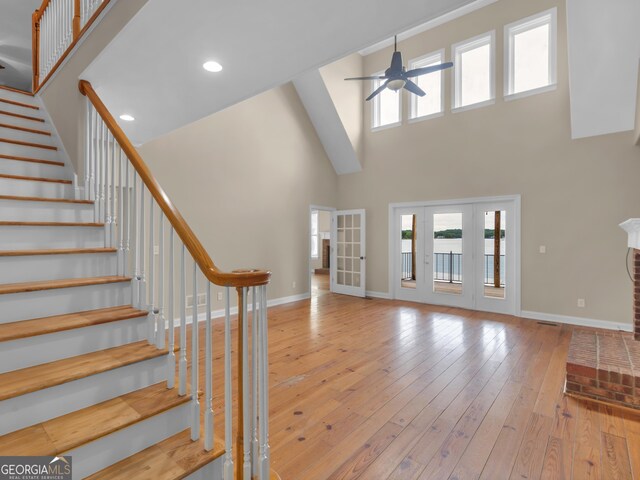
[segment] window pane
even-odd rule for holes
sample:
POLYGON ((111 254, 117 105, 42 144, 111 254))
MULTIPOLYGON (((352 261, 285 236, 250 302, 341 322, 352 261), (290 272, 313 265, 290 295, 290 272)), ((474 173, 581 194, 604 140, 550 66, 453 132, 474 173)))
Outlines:
POLYGON ((516 93, 543 87, 549 85, 549 24, 546 24, 514 35, 513 42, 514 53, 513 80, 514 84, 512 93, 516 93))
POLYGON ((461 107, 489 100, 492 98, 491 85, 491 47, 489 43, 461 53, 458 67, 460 70, 460 100, 457 106, 461 107))
MULTIPOLYGON (((399 122, 400 120, 400 111, 399 107, 400 97, 400 91, 395 92, 386 88, 374 98, 374 128, 399 122)), ((381 85, 381 81, 377 80, 373 82, 374 88, 375 90, 381 85)))
MULTIPOLYGON (((412 107, 411 118, 416 118, 441 112, 442 110, 442 72, 434 72, 429 74, 420 76, 412 79, 422 90, 426 92, 426 96, 421 97, 412 94, 412 107)), ((433 58, 424 61, 412 63, 410 69, 426 67, 442 63, 441 58, 433 58)))

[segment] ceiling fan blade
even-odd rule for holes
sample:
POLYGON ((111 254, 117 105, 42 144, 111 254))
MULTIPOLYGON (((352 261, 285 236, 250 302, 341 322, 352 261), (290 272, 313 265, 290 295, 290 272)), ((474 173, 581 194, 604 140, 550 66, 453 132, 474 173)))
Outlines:
POLYGON ((384 79, 388 78, 385 76, 367 76, 363 77, 354 77, 346 78, 343 80, 369 80, 384 79))
POLYGON ((402 66, 403 68, 402 60, 402 56, 401 52, 398 51, 394 51, 390 67, 390 71, 393 72, 402 72, 402 66))
POLYGON ((434 65, 426 67, 418 68, 410 70, 405 73, 405 77, 409 78, 418 76, 450 68, 453 66, 453 62, 441 63, 443 64, 434 65))
POLYGON ((405 83, 404 88, 410 92, 415 94, 421 97, 425 95, 426 93, 415 83, 410 80, 407 79, 405 83))
POLYGON ((370 100, 380 93, 386 88, 388 82, 389 81, 385 82, 381 85, 372 93, 366 98, 366 102, 370 100))

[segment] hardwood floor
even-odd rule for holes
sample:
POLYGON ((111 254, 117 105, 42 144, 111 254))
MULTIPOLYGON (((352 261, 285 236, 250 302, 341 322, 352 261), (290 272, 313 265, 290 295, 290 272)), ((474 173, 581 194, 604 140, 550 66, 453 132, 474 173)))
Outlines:
MULTIPOLYGON (((355 479, 576 479, 640 479, 640 415, 563 396, 564 364, 573 326, 551 326, 508 316, 395 301, 369 300, 331 294, 322 289, 310 299, 269 309, 270 387, 270 439, 273 467, 286 480, 355 479)), ((214 367, 216 434, 222 438, 222 325, 215 322, 214 367)))

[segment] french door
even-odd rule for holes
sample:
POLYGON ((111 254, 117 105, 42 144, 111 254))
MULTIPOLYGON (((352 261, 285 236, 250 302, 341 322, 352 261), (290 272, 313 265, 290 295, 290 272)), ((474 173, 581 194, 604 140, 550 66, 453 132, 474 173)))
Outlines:
POLYGON ((366 225, 365 211, 359 208, 358 210, 332 211, 331 232, 331 259, 330 263, 331 291, 335 293, 364 297, 366 291, 365 287, 366 269, 366 243, 365 239, 366 225))
POLYGON ((405 207, 394 209, 393 242, 393 290, 395 298, 420 302, 504 313, 516 313, 516 243, 514 209, 513 202, 478 202, 431 206, 405 207))

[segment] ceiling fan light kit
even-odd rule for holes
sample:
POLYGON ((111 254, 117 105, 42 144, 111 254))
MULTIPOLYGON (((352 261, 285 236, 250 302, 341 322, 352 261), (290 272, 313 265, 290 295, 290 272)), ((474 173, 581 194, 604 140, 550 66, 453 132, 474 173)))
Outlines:
POLYGON ((347 78, 344 80, 386 80, 366 98, 367 102, 386 89, 393 91, 398 91, 403 88, 408 91, 421 97, 426 94, 418 85, 410 79, 413 78, 453 67, 453 62, 448 62, 436 65, 414 69, 407 71, 403 65, 402 56, 401 52, 397 51, 397 37, 394 37, 394 50, 389 68, 385 70, 384 75, 378 76, 357 77, 347 78))

